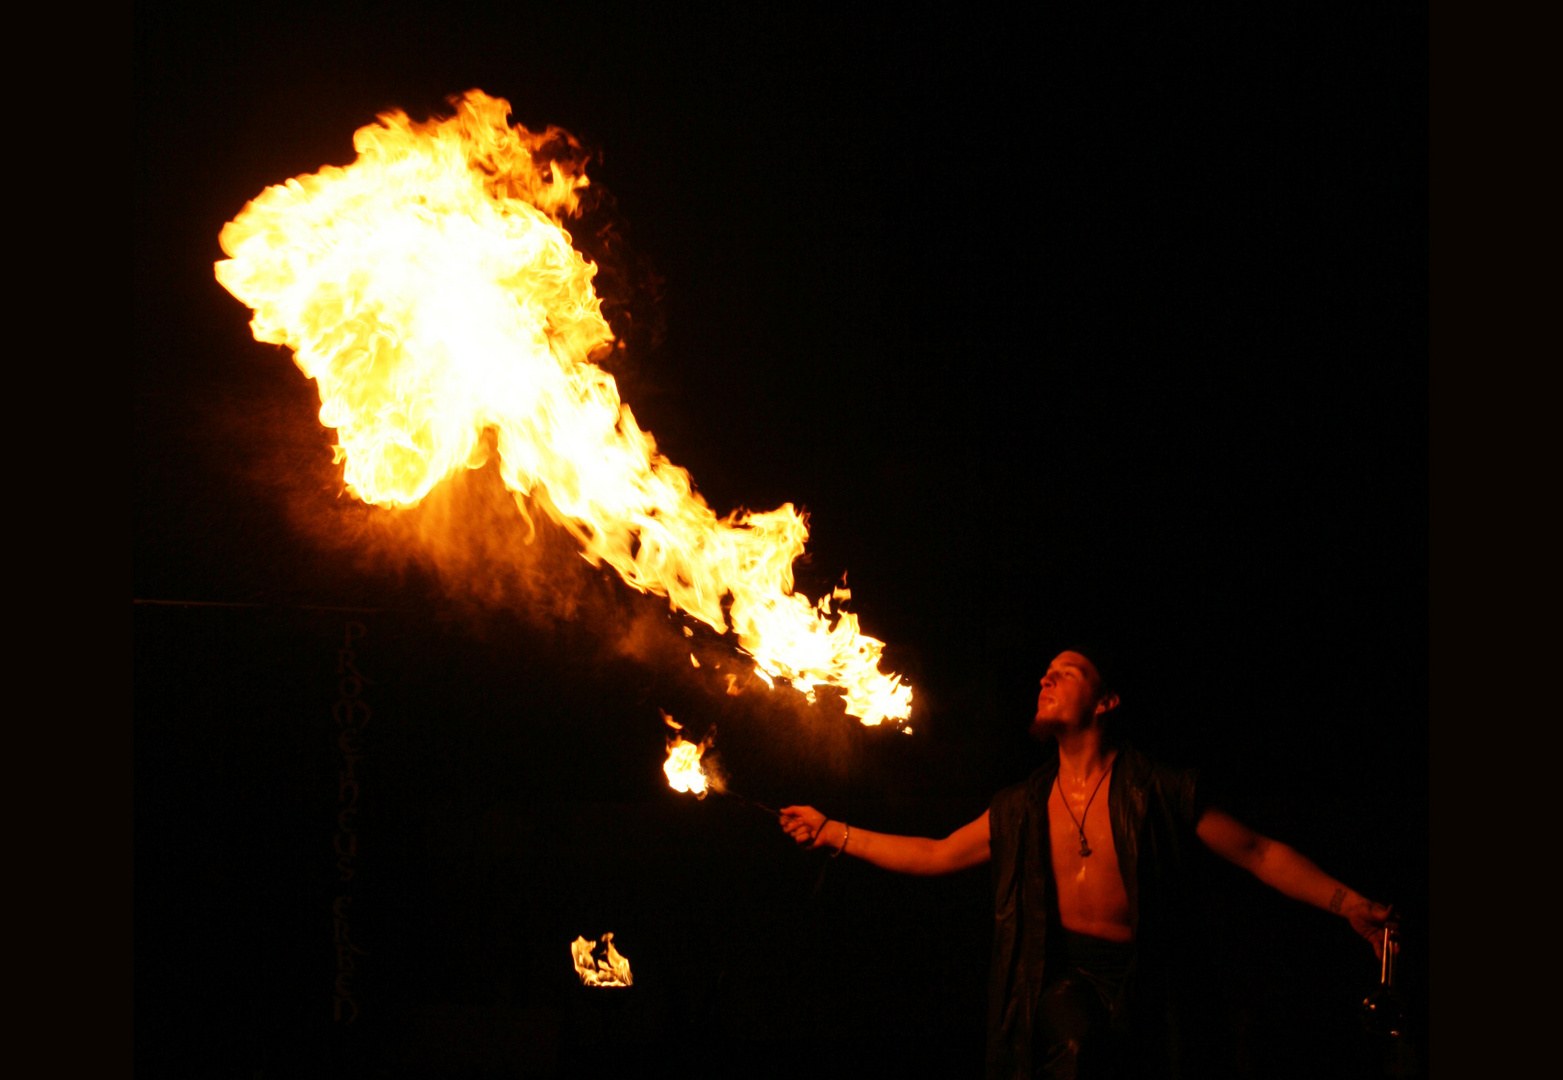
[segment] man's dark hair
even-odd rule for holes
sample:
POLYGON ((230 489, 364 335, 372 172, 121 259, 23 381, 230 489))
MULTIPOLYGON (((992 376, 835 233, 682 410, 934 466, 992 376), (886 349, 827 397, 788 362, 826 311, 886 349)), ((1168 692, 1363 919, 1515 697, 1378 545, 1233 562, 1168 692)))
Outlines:
POLYGON ((1104 642, 1093 640, 1075 641, 1069 648, 1090 660, 1099 677, 1099 694, 1113 692, 1122 695, 1121 677, 1122 673, 1117 653, 1104 642))

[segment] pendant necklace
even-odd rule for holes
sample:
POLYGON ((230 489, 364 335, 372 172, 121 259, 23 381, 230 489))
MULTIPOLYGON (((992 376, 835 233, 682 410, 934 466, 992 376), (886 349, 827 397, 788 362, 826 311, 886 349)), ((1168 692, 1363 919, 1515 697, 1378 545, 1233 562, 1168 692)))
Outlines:
POLYGON ((1092 850, 1087 841, 1084 826, 1084 821, 1089 812, 1089 808, 1102 784, 1111 770, 1112 762, 1107 766, 1088 800, 1084 811, 1079 818, 1075 818, 1067 798, 1062 791, 1060 782, 1061 770, 1055 777, 1055 784, 1066 809, 1079 832, 1080 846, 1079 854, 1082 858, 1091 856, 1092 850))

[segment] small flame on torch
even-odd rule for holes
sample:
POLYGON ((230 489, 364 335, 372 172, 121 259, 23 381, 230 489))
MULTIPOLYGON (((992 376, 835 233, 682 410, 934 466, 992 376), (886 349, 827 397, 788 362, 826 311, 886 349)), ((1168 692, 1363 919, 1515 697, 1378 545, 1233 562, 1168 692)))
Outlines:
POLYGON ((709 779, 701 765, 701 758, 711 742, 714 729, 699 744, 691 743, 681 736, 682 726, 669 715, 659 710, 664 721, 675 733, 668 739, 668 757, 664 765, 664 770, 673 789, 680 792, 693 793, 699 799, 703 799, 709 791, 709 779))

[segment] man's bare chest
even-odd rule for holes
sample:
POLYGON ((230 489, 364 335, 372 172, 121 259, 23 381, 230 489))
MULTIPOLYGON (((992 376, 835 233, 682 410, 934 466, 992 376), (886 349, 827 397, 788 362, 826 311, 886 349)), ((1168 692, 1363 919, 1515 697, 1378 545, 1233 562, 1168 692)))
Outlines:
POLYGON ((1066 928, 1118 940, 1126 940, 1130 925, 1128 898, 1120 870, 1105 792, 1093 800, 1082 799, 1072 806, 1055 783, 1047 804, 1052 866, 1061 919, 1066 928))

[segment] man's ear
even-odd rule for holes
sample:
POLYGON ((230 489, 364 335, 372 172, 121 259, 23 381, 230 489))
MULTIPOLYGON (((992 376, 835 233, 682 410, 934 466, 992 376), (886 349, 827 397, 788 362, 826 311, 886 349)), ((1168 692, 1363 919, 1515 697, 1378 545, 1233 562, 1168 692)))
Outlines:
POLYGON ((1118 707, 1122 700, 1116 692, 1110 691, 1100 698, 1097 702, 1094 715, 1100 717, 1118 707))

